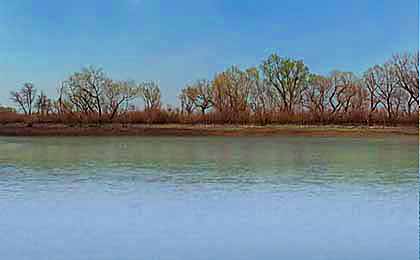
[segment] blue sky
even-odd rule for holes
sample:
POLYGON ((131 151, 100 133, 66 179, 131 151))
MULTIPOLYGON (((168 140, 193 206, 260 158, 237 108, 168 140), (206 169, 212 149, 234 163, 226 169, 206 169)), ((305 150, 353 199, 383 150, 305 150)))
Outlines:
POLYGON ((184 85, 200 78, 212 78, 215 73, 231 65, 244 67, 257 65, 271 53, 276 52, 280 55, 303 59, 314 73, 327 73, 333 69, 348 70, 360 73, 372 64, 381 63, 395 52, 416 50, 419 45, 419 9, 418 0, 354 0, 350 1, 332 0, 305 1, 279 0, 115 0, 74 0, 70 1, 48 0, 0 0, 0 104, 10 104, 7 94, 25 82, 32 82, 40 89, 46 90, 50 95, 54 95, 58 82, 85 66, 92 65, 102 67, 114 79, 157 80, 161 85, 165 103, 176 104, 176 95, 184 85))

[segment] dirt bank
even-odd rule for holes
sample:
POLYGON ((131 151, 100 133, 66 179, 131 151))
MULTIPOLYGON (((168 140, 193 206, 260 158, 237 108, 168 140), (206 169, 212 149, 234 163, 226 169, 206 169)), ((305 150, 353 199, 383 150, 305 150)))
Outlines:
POLYGON ((42 124, 29 126, 22 124, 10 124, 8 125, 0 125, 0 136, 269 136, 282 135, 305 136, 378 136, 401 135, 409 135, 413 136, 418 135, 419 131, 418 127, 367 127, 345 126, 307 126, 285 125, 259 126, 204 125, 122 125, 118 124, 97 126, 96 125, 86 126, 69 126, 57 124, 42 124))

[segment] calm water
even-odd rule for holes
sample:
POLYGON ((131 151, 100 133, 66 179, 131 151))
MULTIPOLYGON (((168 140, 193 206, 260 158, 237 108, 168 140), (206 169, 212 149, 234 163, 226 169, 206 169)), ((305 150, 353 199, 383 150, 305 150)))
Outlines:
POLYGON ((390 137, 385 139, 276 137, 254 138, 132 138, 0 138, 0 259, 21 260, 137 259, 211 260, 260 259, 272 260, 285 259, 371 259, 418 259, 418 138, 390 137))

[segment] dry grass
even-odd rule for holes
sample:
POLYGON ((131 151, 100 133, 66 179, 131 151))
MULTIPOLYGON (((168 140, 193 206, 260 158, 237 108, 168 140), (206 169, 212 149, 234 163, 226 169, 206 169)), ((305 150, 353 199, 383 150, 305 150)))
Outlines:
POLYGON ((418 113, 413 113, 410 115, 399 115, 390 120, 384 111, 379 111, 369 116, 367 113, 345 113, 321 116, 312 114, 308 112, 296 113, 290 114, 278 111, 273 111, 265 113, 254 114, 249 112, 242 112, 234 114, 224 114, 216 112, 211 112, 204 115, 198 114, 182 114, 177 110, 163 110, 143 111, 133 111, 121 114, 113 120, 109 120, 109 114, 99 118, 97 114, 70 113, 62 114, 37 115, 27 116, 13 112, 0 112, 0 124, 6 125, 23 123, 29 126, 35 124, 60 124, 71 126, 99 125, 117 123, 123 125, 154 124, 163 125, 167 124, 190 125, 259 125, 263 126, 276 125, 331 125, 354 126, 381 125, 382 126, 409 126, 418 127, 418 113))

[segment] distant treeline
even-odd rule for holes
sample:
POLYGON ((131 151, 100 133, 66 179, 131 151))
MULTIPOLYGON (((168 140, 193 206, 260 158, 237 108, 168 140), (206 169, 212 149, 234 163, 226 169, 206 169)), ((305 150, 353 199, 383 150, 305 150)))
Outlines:
POLYGON ((163 106, 161 100, 161 90, 156 82, 117 81, 110 78, 100 69, 89 67, 73 74, 57 88, 57 98, 48 97, 43 91, 38 91, 33 84, 27 83, 18 90, 10 92, 10 97, 16 106, 18 113, 12 108, 0 108, 0 122, 6 123, 19 122, 63 123, 70 124, 97 123, 160 123, 245 124, 345 124, 369 125, 376 124, 418 124, 419 92, 419 53, 396 54, 383 64, 371 67, 359 77, 351 72, 334 71, 327 75, 319 75, 312 73, 302 60, 281 57, 275 54, 264 60, 260 66, 242 70, 235 66, 215 75, 211 80, 201 79, 183 89, 179 95, 180 107, 163 106), (140 108, 136 107, 135 99, 142 99, 144 107, 140 108))

